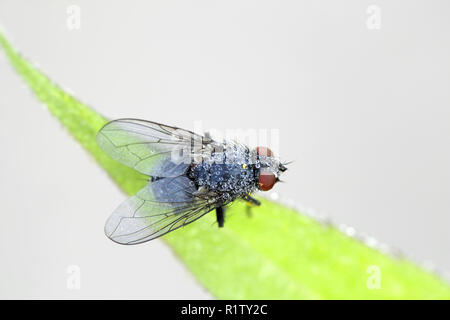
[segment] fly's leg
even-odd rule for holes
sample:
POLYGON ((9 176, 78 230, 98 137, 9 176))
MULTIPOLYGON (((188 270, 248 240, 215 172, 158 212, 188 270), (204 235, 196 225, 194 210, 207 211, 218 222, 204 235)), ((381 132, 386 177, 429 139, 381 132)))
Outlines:
POLYGON ((254 198, 249 195, 247 195, 243 197, 243 200, 247 202, 248 204, 246 211, 248 217, 251 217, 252 215, 252 211, 251 213, 252 206, 260 206, 261 204, 261 202, 254 198))
POLYGON ((250 204, 250 205, 254 205, 259 206, 261 205, 261 202, 258 200, 250 196, 251 195, 247 195, 243 197, 243 200, 250 204))
POLYGON ((224 226, 225 218, 225 212, 224 207, 221 206, 216 208, 216 216, 219 228, 224 226))

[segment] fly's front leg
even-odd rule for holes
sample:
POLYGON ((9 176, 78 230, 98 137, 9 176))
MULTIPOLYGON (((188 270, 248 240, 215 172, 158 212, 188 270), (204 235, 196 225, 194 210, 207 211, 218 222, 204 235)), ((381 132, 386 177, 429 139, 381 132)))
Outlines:
POLYGON ((243 200, 252 205, 260 206, 261 204, 262 203, 258 200, 250 196, 251 195, 247 195, 243 197, 243 200))
POLYGON ((247 202, 248 204, 246 211, 248 217, 251 217, 252 215, 252 211, 251 213, 252 206, 260 206, 261 204, 261 202, 256 199, 255 199, 249 195, 247 195, 243 197, 243 200, 247 202))
POLYGON ((221 206, 216 208, 216 216, 219 228, 224 226, 225 218, 225 211, 224 207, 221 206))

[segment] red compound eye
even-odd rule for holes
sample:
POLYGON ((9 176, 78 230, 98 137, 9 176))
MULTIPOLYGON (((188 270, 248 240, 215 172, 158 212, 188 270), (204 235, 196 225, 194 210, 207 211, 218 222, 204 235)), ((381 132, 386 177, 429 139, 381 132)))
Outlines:
POLYGON ((267 191, 271 189, 273 189, 272 188, 276 182, 276 178, 274 174, 271 171, 262 169, 259 174, 259 189, 263 191, 267 191))
POLYGON ((269 156, 269 157, 273 156, 273 152, 268 148, 266 147, 262 147, 260 146, 256 148, 256 151, 259 156, 269 156))

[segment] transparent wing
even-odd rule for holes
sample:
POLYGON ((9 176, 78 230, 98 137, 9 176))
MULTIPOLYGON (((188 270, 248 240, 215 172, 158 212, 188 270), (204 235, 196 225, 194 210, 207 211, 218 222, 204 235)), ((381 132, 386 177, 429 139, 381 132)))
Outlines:
POLYGON ((114 159, 140 172, 151 176, 162 177, 175 177, 183 174, 191 162, 192 158, 203 150, 204 146, 212 142, 210 138, 203 137, 190 131, 153 122, 136 119, 118 119, 108 123, 97 133, 97 141, 102 150, 103 150, 114 159))
POLYGON ((123 244, 137 244, 154 239, 179 228, 194 221, 215 208, 219 205, 215 202, 212 194, 195 195, 196 191, 195 184, 185 176, 173 177, 169 177, 160 179, 150 183, 135 195, 127 200, 115 210, 106 223, 105 228, 106 235, 113 241, 123 244))

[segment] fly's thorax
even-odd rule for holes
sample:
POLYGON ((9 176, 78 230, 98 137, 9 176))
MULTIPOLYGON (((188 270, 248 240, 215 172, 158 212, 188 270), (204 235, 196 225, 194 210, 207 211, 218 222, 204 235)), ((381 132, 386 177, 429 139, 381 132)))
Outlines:
POLYGON ((242 145, 232 143, 226 144, 213 148, 202 154, 201 162, 197 161, 193 161, 188 171, 188 177, 196 184, 197 188, 214 192, 223 199, 224 202, 233 200, 253 192, 258 189, 264 191, 270 190, 278 179, 280 171, 280 163, 278 159, 274 157, 270 149, 261 147, 252 150, 242 145))
POLYGON ((195 183, 198 188, 205 188, 211 192, 216 192, 225 201, 230 201, 248 194, 256 190, 257 186, 257 181, 255 175, 255 166, 249 163, 248 153, 236 152, 236 150, 231 150, 225 151, 221 153, 214 153, 209 157, 204 158, 204 161, 200 163, 193 163, 188 171, 188 177, 195 183))

